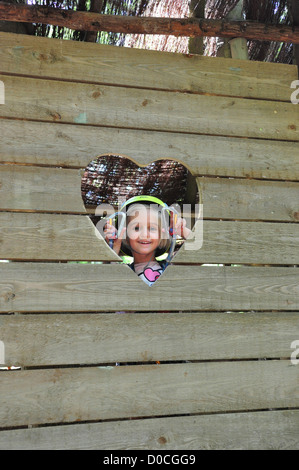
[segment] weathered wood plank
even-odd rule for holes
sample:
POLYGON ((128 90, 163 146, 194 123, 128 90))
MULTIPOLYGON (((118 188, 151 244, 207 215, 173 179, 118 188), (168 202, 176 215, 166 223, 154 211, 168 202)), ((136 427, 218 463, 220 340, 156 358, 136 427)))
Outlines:
POLYGON ((121 259, 108 246, 106 242, 100 237, 99 232, 87 216, 81 216, 57 214, 48 214, 16 213, 2 212, 0 215, 1 224, 0 229, 0 258, 14 260, 54 260, 65 261, 70 260, 91 261, 95 260, 108 261, 116 261, 121 259))
POLYGON ((299 250, 299 225, 295 224, 231 221, 216 221, 204 220, 202 227, 202 245, 199 249, 195 249, 198 235, 184 243, 182 247, 173 259, 173 263, 223 263, 268 264, 278 265, 289 264, 298 264, 299 250))
POLYGON ((148 450, 275 450, 299 450, 298 431, 299 410, 285 410, 283 411, 266 411, 242 413, 232 413, 147 419, 82 424, 78 425, 50 426, 45 427, 4 431, 0 432, 0 449, 5 450, 148 450))
POLYGON ((231 219, 237 219, 242 220, 251 219, 272 221, 277 220, 292 221, 297 222, 299 219, 299 184, 291 182, 274 182, 244 179, 197 178, 197 182, 201 189, 203 202, 203 211, 204 217, 210 218, 231 219))
POLYGON ((103 128, 91 126, 70 125, 66 124, 62 126, 58 124, 1 119, 1 135, 0 160, 4 162, 37 164, 41 165, 70 166, 81 168, 85 168, 90 161, 103 154, 118 154, 130 157, 137 163, 144 166, 155 160, 164 159, 173 159, 183 162, 194 175, 202 175, 299 180, 299 143, 295 142, 246 139, 230 137, 211 136, 113 128, 103 128))
POLYGON ((290 100, 290 83, 297 79, 297 73, 296 66, 261 62, 253 62, 201 56, 194 56, 153 51, 149 51, 96 44, 75 43, 63 40, 34 37, 4 33, 0 33, 1 48, 0 53, 1 72, 51 78, 112 84, 117 85, 161 89, 199 93, 215 93, 221 95, 226 95, 288 101, 290 100))
MULTIPOLYGON (((286 182, 245 179, 198 177, 197 182, 202 192, 203 216, 208 219, 227 219, 280 221, 295 222, 299 221, 299 182, 286 182)), ((81 214, 86 213, 81 194, 81 180, 82 172, 75 169, 51 168, 42 168, 33 166, 9 165, 2 164, 0 168, 0 193, 1 197, 0 210, 28 210, 32 211, 67 212, 81 214)))
POLYGON ((30 166, 3 164, 0 167, 0 196, 1 200, 0 207, 3 210, 19 210, 42 211, 49 211, 61 213, 67 212, 72 213, 86 213, 81 194, 81 185, 82 171, 78 169, 73 169, 53 168, 30 166))
POLYGON ((299 137, 298 121, 299 115, 299 107, 289 103, 214 96, 186 94, 152 90, 147 90, 51 80, 36 79, 6 75, 0 76, 5 86, 5 105, 0 108, 1 117, 91 125, 120 127, 205 134, 298 141, 299 137))
POLYGON ((266 408, 282 408, 299 407, 298 374, 296 366, 291 366, 288 360, 254 361, 168 364, 135 366, 122 366, 73 368, 30 370, 0 373, 0 386, 0 420, 3 427, 92 420, 160 416, 207 412, 264 410, 266 408))
POLYGON ((183 266, 169 266, 158 281, 150 288, 128 267, 120 264, 104 265, 68 263, 15 263, 2 263, 0 275, 0 312, 91 312, 128 310, 141 311, 238 310, 278 310, 295 311, 299 310, 299 300, 298 269, 283 267, 276 268, 239 266, 234 267, 220 266, 183 266))
POLYGON ((234 359, 279 358, 290 357, 290 346, 299 327, 299 312, 221 313, 214 312, 204 313, 158 313, 142 314, 134 313, 112 314, 46 314, 0 315, 0 338, 5 346, 5 366, 19 366, 23 367, 55 365, 100 364, 122 362, 140 362, 161 361, 234 359))
MULTIPOLYGON (((90 220, 78 215, 0 212, 0 258, 10 260, 86 261, 122 261, 110 249, 90 220)), ((203 220, 202 233, 196 232, 195 237, 185 242, 180 250, 173 259, 173 263, 224 263, 273 264, 278 265, 299 264, 299 224, 228 221, 217 221, 203 220)))

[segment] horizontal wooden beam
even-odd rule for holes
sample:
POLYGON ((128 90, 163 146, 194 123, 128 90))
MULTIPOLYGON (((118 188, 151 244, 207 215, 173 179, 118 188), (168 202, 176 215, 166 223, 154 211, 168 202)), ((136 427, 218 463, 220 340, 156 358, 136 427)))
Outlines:
POLYGON ((209 414, 173 417, 152 418, 94 422, 77 425, 59 425, 5 430, 0 432, 0 448, 7 450, 99 450, 99 441, 102 450, 145 449, 154 449, 160 451, 177 449, 192 450, 202 449, 221 450, 263 450, 271 448, 277 450, 298 450, 299 446, 298 426, 299 410, 268 410, 266 411, 250 412, 209 414))
POLYGON ((299 311, 298 268, 290 267, 234 266, 196 266, 172 265, 167 267, 161 278, 150 288, 127 266, 119 264, 96 264, 24 262, 2 263, 0 274, 0 313, 22 313, 71 312, 96 312, 133 311, 137 312, 170 311, 275 311, 299 311))
POLYGON ((249 21, 239 21, 213 20, 194 18, 167 18, 106 15, 95 13, 60 9, 44 6, 18 5, 0 2, 0 20, 20 22, 49 24, 77 30, 92 31, 102 31, 118 33, 143 34, 155 34, 194 37, 198 36, 223 37, 233 38, 242 37, 253 40, 285 42, 299 44, 299 26, 294 26, 265 24, 249 21))
POLYGON ((121 362, 132 362, 208 360, 240 360, 245 359, 290 357, 290 346, 294 339, 294 331, 298 324, 298 312, 262 312, 232 313, 213 312, 135 313, 106 313, 48 314, 38 313, 34 314, 0 315, 1 327, 1 339, 5 345, 5 366, 40 367, 83 364, 88 365, 121 362))
POLYGON ((196 95, 185 93, 170 93, 165 91, 147 90, 136 88, 131 88, 53 80, 45 80, 34 78, 6 75, 0 75, 5 88, 5 106, 0 106, 0 116, 8 118, 38 120, 42 122, 63 123, 112 127, 123 127, 156 131, 165 131, 224 136, 229 136, 299 142, 298 111, 296 106, 291 103, 259 100, 247 100, 222 96, 196 95))
MULTIPOLYGON (((290 360, 255 361, 236 361, 209 363, 191 363, 143 365, 95 367, 35 369, 1 373, 0 399, 1 403, 0 414, 1 427, 14 427, 34 425, 83 422, 88 421, 121 420, 125 418, 170 416, 222 412, 261 410, 275 408, 287 410, 298 408, 298 368, 290 366, 290 360)), ((173 434, 169 426, 169 435, 173 434)))

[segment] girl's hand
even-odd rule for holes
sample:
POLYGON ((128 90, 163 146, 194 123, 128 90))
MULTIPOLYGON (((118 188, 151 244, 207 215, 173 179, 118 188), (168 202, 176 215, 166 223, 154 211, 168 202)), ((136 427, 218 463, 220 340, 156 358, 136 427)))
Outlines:
POLYGON ((115 227, 112 225, 107 223, 104 228, 104 233, 106 242, 109 244, 109 240, 113 240, 113 249, 116 253, 118 255, 121 247, 122 240, 125 236, 125 234, 126 228, 124 227, 121 232, 119 236, 117 235, 117 231, 115 227))
POLYGON ((116 236, 117 232, 114 226, 110 224, 107 223, 104 228, 104 233, 106 242, 107 242, 108 244, 111 239, 113 240, 117 238, 116 236))
POLYGON ((178 217, 177 221, 174 228, 176 234, 184 238, 185 240, 190 235, 191 231, 191 230, 186 227, 186 221, 184 218, 178 217))

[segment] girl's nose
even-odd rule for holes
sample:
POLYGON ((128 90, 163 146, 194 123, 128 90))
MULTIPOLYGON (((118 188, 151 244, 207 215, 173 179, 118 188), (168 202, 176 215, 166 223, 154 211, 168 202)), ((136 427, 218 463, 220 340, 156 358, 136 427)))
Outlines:
POLYGON ((143 226, 139 228, 139 232, 138 235, 139 239, 148 239, 150 236, 150 232, 146 226, 143 226))
POLYGON ((148 238, 150 234, 150 233, 147 227, 142 227, 141 231, 140 232, 140 237, 144 238, 148 238))

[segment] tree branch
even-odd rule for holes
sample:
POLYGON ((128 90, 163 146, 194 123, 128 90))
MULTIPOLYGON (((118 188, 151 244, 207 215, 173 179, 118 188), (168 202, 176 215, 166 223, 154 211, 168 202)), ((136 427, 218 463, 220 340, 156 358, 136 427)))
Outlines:
POLYGON ((203 36, 229 37, 230 38, 243 37, 247 39, 265 41, 274 41, 299 44, 299 26, 273 25, 249 21, 237 21, 215 20, 192 18, 166 18, 104 15, 95 13, 67 10, 43 6, 15 5, 0 1, 0 20, 20 22, 49 24, 77 30, 90 31, 101 31, 134 34, 156 34, 192 37, 203 36))

